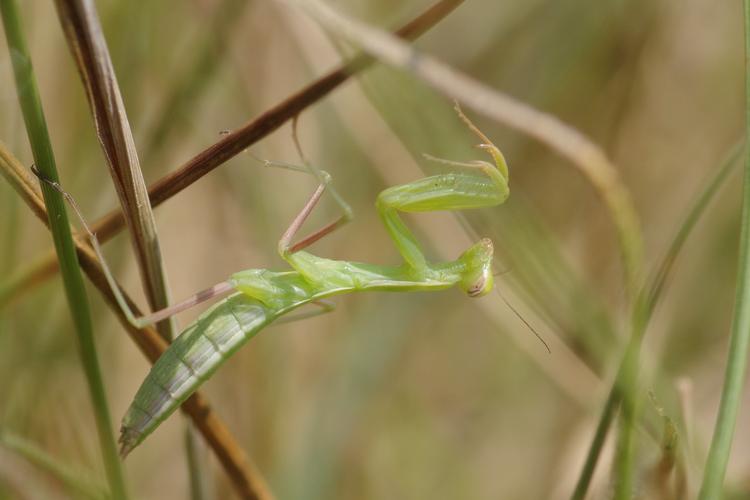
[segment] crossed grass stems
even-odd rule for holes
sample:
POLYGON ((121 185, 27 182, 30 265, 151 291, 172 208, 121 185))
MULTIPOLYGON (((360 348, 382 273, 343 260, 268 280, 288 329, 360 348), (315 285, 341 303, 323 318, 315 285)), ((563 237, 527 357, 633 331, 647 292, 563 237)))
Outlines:
MULTIPOLYGON (((327 75, 264 114, 243 128, 231 133, 198 155, 181 169, 168 175, 153 185, 149 190, 153 204, 158 205, 173 196, 199 178, 267 135, 287 121, 297 116, 305 109, 369 63, 366 57, 350 62, 346 67, 327 75)), ((656 274, 656 278, 644 287, 644 293, 648 294, 646 311, 642 313, 647 321, 660 294, 681 245, 684 241, 684 236, 676 248, 671 249, 656 274)), ((115 212, 96 222, 93 227, 102 241, 108 240, 122 229, 124 220, 120 212, 115 212)), ((144 329, 138 334, 141 338, 137 342, 143 350, 151 353, 147 356, 153 360, 166 345, 145 333, 149 329, 144 329)), ((82 267, 96 270, 96 263, 92 261, 89 248, 77 238, 79 255, 89 252, 88 258, 82 260, 82 267)), ((234 447, 234 453, 238 450, 231 437, 226 434, 223 445, 219 443, 218 448, 226 447, 225 451, 234 447)), ((204 402, 196 405, 200 409, 188 410, 196 413, 203 413, 204 417, 212 412, 204 402)), ((219 457, 222 463, 233 478, 238 474, 243 474, 239 469, 232 472, 232 467, 219 457)), ((719 188, 712 183, 706 192, 710 196, 719 188)), ((694 223, 688 220, 682 227, 689 231, 694 223)), ((613 394, 620 393, 616 383, 613 394)), ((97 275, 97 271, 89 271, 90 275, 97 275)), ((727 176, 720 172, 716 178, 727 176)), ((637 336, 641 337, 644 332, 640 331, 637 336)), ((34 211, 40 213, 39 206, 34 211)), ((103 292, 108 299, 110 294, 103 292)), ((206 436, 210 443, 212 437, 206 436)), ((190 409, 190 402, 185 405, 190 409)), ((257 498, 265 498, 262 494, 257 498)), ((27 196, 27 202, 32 203, 27 196)), ((645 330, 645 324, 641 327, 645 330)), ((240 456, 244 455, 240 450, 240 456)))

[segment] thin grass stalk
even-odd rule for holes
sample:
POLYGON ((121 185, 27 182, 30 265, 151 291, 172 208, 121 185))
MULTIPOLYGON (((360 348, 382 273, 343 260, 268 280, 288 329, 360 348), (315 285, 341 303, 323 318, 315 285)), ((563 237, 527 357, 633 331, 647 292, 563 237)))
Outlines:
POLYGON ((635 448, 636 444, 634 437, 639 414, 639 404, 637 396, 638 382, 638 369, 640 362, 640 352, 646 324, 641 304, 637 303, 635 307, 631 336, 616 380, 617 386, 614 392, 620 398, 620 422, 615 459, 615 485, 614 500, 629 500, 632 496, 634 477, 635 448))
MULTIPOLYGON (((736 420, 739 409, 747 366, 748 347, 750 346, 750 147, 745 148, 745 168, 743 188, 739 259, 736 293, 728 356, 718 415, 700 489, 699 498, 703 500, 713 500, 721 497, 726 470, 729 459, 736 420)), ((750 143, 750 65, 747 60, 750 55, 750 0, 744 0, 745 58, 745 133, 746 145, 750 143)))
MULTIPOLYGON (((156 226, 132 133, 117 80, 95 6, 91 0, 56 0, 60 21, 83 83, 92 113, 96 131, 114 183, 131 237, 147 299, 153 310, 163 309, 169 305, 168 291, 156 226)), ((163 321, 156 326, 167 341, 173 337, 174 329, 171 321, 163 321)))
POLYGON ((192 427, 187 427, 183 435, 185 450, 186 448, 186 457, 188 461, 188 475, 190 496, 191 500, 200 500, 205 497, 206 487, 206 483, 205 479, 206 475, 200 472, 201 467, 205 467, 206 463, 201 457, 197 433, 192 431, 192 427))
MULTIPOLYGON (((643 325, 641 331, 633 330, 633 334, 643 335, 657 304, 663 293, 666 285, 673 272, 676 261, 689 236, 712 200, 729 176, 740 163, 739 159, 743 150, 743 142, 738 142, 725 157, 716 173, 704 183, 705 187, 689 210, 687 215, 681 224, 667 251, 657 267, 656 271, 641 292, 641 310, 639 314, 643 325)), ((624 357, 620 364, 616 378, 610 390, 582 469, 570 500, 583 500, 587 494, 594 471, 603 447, 606 436, 622 400, 620 377, 625 368, 626 358, 624 357)))
MULTIPOLYGON (((229 477, 239 497, 245 499, 269 500, 273 498, 263 478, 236 442, 224 423, 212 409, 200 392, 195 392, 180 408, 188 414, 211 448, 229 477)), ((131 338, 150 362, 154 363, 168 347, 167 343, 153 327, 139 329, 130 324, 117 302, 91 246, 82 239, 74 240, 80 265, 93 285, 97 288, 131 338)), ((37 217, 49 228, 49 223, 46 211, 39 192, 23 165, 0 143, 0 174, 4 177, 37 217)), ((121 288, 120 290, 136 317, 142 314, 140 310, 121 288)))
MULTIPOLYGON (((49 222, 58 257, 66 295, 77 334, 81 360, 86 377, 93 407, 101 451, 112 495, 116 499, 123 499, 127 497, 121 464, 118 458, 104 386, 95 346, 90 311, 62 195, 45 183, 42 189, 49 222)), ((6 37, 15 75, 18 96, 35 163, 42 175, 53 181, 58 180, 54 157, 30 59, 23 34, 15 0, 1 0, 0 5, 6 37)))
POLYGON ((704 183, 705 187, 688 212, 664 257, 661 262, 648 287, 648 298, 646 304, 646 312, 649 318, 658 302, 671 275, 675 262, 687 239, 712 200, 729 176, 741 164, 740 159, 745 146, 744 141, 739 140, 725 156, 716 173, 704 183))
MULTIPOLYGON (((259 116, 202 151, 176 169, 149 186, 148 193, 152 207, 158 206, 194 183, 211 171, 269 135, 310 106, 326 96, 351 77, 373 64, 374 58, 361 53, 331 72, 309 84, 259 116)), ((398 36, 407 39, 415 39, 433 27, 465 0, 442 0, 437 2, 394 33, 398 36)), ((115 209, 90 225, 102 244, 123 230, 125 220, 122 211, 115 209)), ((25 275, 16 280, 18 290, 32 289, 27 283, 41 277, 46 278, 52 276, 58 270, 55 259, 50 259, 27 270, 25 275)), ((6 295, 15 296, 17 292, 10 290, 6 295)))
POLYGON ((586 496, 590 483, 592 477, 612 421, 619 406, 619 395, 616 390, 611 390, 606 401, 591 444, 586 459, 575 488, 571 496, 571 500, 583 500, 586 496))

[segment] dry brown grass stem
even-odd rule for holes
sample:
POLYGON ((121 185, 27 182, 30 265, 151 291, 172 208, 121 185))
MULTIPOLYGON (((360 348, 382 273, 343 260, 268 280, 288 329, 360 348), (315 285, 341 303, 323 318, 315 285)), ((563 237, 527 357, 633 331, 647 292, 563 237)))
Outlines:
MULTIPOLYGON (((91 0, 56 0, 58 14, 88 98, 97 135, 106 159, 130 233, 145 293, 152 310, 163 309, 169 305, 169 295, 154 216, 149 202, 146 185, 141 170, 133 136, 111 59, 94 4, 91 0)), ((174 325, 168 321, 158 323, 157 328, 165 339, 172 339, 174 325)))

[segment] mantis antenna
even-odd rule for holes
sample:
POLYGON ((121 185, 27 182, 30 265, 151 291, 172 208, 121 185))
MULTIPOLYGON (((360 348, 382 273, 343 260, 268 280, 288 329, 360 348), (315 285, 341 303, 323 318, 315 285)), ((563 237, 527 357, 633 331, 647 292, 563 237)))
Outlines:
POLYGON ((549 354, 551 354, 551 350, 547 342, 543 338, 532 326, 520 313, 513 305, 509 302, 501 291, 499 287, 496 287, 495 290, 502 300, 506 305, 517 317, 536 337, 544 346, 549 354))

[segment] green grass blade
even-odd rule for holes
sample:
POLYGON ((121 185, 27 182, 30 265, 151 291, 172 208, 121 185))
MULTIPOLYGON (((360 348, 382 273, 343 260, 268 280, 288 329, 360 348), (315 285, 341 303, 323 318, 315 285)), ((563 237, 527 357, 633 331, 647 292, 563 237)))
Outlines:
POLYGON ((582 470, 573 493, 570 500, 583 500, 586 496, 593 474, 610 426, 619 405, 619 395, 616 390, 612 390, 609 395, 599 421, 582 470))
MULTIPOLYGON (((704 184, 706 186, 687 213, 666 253, 653 276, 641 293, 641 309, 638 313, 643 326, 639 332, 634 330, 634 334, 643 335, 656 305, 673 270, 675 262, 687 239, 712 200, 732 172, 739 164, 738 160, 743 149, 743 143, 734 146, 727 155, 713 177, 704 184)), ((622 386, 617 380, 611 389, 601 415, 581 472, 571 499, 582 500, 586 495, 608 431, 622 399, 622 394, 618 388, 622 386)), ((620 371, 622 372, 625 361, 622 361, 620 371)))
POLYGON ((741 140, 731 149, 712 178, 705 183, 706 187, 694 203, 680 227, 664 257, 654 277, 649 283, 647 292, 646 311, 649 317, 659 299, 672 270, 675 261, 690 234, 710 202, 729 176, 739 164, 739 160, 745 144, 741 140))
MULTIPOLYGON (((94 342, 90 311, 62 196, 55 190, 43 182, 42 189, 61 270, 65 291, 77 333, 82 364, 87 380, 94 410, 101 449, 113 497, 119 499, 126 497, 124 480, 111 427, 111 420, 94 342)), ((18 95, 35 163, 42 175, 54 181, 58 180, 57 170, 28 52, 22 32, 15 0, 0 0, 0 6, 7 42, 13 65, 18 95)))
MULTIPOLYGON (((620 424, 615 460, 615 500, 627 500, 632 497, 634 477, 635 444, 634 433, 639 414, 637 395, 638 371, 640 360, 640 353, 642 333, 645 329, 645 322, 641 323, 636 317, 632 327, 631 340, 627 347, 616 381, 615 394, 620 396, 621 403, 620 424)), ((635 314, 638 314, 637 308, 635 314)))
MULTIPOLYGON (((750 341, 750 155, 748 147, 745 152, 745 176, 743 188, 739 261, 735 302, 728 357, 719 411, 709 452, 699 496, 701 500, 715 499, 721 496, 723 483, 731 449, 732 441, 743 388, 743 384, 747 366, 747 354, 750 341)), ((750 137, 750 67, 747 61, 747 56, 750 52, 750 0, 744 0, 745 28, 745 58, 746 120, 746 142, 750 137)))

